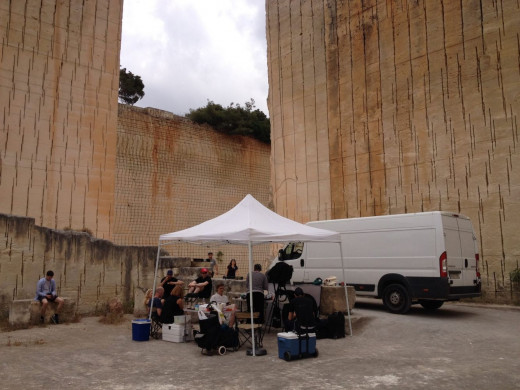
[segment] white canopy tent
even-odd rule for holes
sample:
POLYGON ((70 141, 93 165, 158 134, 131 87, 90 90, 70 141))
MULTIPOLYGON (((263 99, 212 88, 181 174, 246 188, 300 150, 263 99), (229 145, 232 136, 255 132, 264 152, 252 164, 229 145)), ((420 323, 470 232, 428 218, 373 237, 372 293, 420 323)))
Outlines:
MULTIPOLYGON (((247 245, 249 250, 249 290, 252 291, 252 271, 253 267, 252 246, 257 244, 272 243, 281 243, 293 241, 308 242, 334 242, 339 244, 341 249, 341 239, 339 233, 327 230, 316 228, 301 224, 281 216, 265 207, 252 196, 248 194, 242 201, 229 211, 217 217, 187 229, 179 231, 161 235, 159 239, 153 290, 155 291, 159 260, 160 258, 161 246, 177 242, 184 242, 201 245, 211 243, 247 245)), ((347 290, 345 286, 350 334, 352 334, 347 290)), ((252 331, 254 337, 252 303, 252 294, 250 294, 250 300, 252 331)), ((344 277, 345 273, 342 253, 341 253, 344 277)), ((253 342, 253 355, 255 355, 255 346, 253 342)))

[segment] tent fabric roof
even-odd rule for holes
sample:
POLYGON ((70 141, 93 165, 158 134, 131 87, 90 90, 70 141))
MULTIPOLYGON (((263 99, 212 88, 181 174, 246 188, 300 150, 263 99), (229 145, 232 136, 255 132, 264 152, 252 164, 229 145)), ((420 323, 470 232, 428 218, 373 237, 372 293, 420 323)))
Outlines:
POLYGON ((306 241, 341 242, 339 233, 328 230, 311 227, 291 220, 281 216, 270 210, 255 199, 252 195, 248 194, 242 201, 229 211, 217 217, 187 229, 162 235, 158 238, 160 243, 173 242, 187 242, 201 244, 207 243, 254 244, 273 242, 306 241))

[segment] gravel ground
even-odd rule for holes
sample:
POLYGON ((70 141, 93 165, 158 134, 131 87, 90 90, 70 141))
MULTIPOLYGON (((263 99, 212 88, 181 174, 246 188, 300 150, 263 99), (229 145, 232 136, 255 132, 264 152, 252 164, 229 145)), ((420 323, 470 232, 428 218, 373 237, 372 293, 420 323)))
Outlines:
POLYGON ((308 389, 426 389, 433 388, 456 389, 520 389, 520 308, 501 306, 488 306, 457 304, 447 304, 432 314, 414 306, 408 315, 394 315, 385 311, 379 301, 359 300, 353 312, 354 335, 338 340, 318 340, 319 357, 287 362, 278 358, 276 331, 266 334, 264 341, 267 356, 248 357, 243 349, 220 356, 203 356, 194 342, 184 343, 171 343, 160 340, 137 342, 132 340, 132 316, 127 316, 120 325, 101 324, 98 317, 83 318, 79 323, 51 325, 0 333, 0 367, 3 389, 71 388, 82 389, 153 389, 204 388, 215 386, 226 389, 277 389, 281 388, 308 389))

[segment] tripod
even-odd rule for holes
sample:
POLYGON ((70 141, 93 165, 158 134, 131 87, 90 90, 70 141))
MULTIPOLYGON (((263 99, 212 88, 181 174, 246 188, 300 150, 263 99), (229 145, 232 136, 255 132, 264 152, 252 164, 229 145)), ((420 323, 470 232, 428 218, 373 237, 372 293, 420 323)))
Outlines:
POLYGON ((273 321, 273 316, 275 312, 275 307, 279 313, 280 321, 282 321, 281 315, 280 304, 284 302, 288 299, 288 292, 285 286, 287 282, 281 282, 277 283, 273 282, 274 292, 274 298, 271 307, 270 313, 268 318, 269 320, 269 326, 267 332, 269 333, 271 329, 273 321))

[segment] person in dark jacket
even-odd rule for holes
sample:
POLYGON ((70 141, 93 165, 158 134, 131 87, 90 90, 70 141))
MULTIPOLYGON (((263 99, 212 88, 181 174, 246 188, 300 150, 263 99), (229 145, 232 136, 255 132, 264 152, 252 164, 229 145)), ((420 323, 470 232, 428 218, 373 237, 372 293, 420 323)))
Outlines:
POLYGON ((183 299, 184 293, 183 289, 179 284, 172 289, 170 296, 167 297, 164 303, 161 315, 161 322, 168 324, 174 323, 174 317, 184 315, 184 303, 183 299))
POLYGON ((229 279, 235 279, 236 275, 236 270, 237 272, 238 268, 236 264, 236 260, 234 259, 232 259, 227 267, 227 271, 226 278, 229 279))

